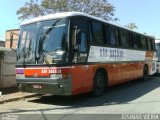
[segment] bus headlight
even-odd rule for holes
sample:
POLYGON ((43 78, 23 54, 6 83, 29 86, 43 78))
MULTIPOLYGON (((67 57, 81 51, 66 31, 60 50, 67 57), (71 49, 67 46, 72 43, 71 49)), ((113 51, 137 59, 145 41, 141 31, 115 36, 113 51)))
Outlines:
POLYGON ((16 74, 16 79, 18 79, 25 78, 24 74, 16 74))
POLYGON ((50 77, 54 79, 67 79, 68 78, 68 74, 51 74, 50 77))

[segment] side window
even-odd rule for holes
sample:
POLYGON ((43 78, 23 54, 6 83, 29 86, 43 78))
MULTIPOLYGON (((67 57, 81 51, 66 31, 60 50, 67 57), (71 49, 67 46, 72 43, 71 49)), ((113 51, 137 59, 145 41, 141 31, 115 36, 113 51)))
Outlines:
POLYGON ((137 36, 138 48, 141 49, 142 49, 141 38, 140 34, 139 36, 138 34, 137 36))
POLYGON ((81 38, 80 36, 81 40, 80 39, 81 43, 80 45, 79 43, 79 52, 80 52, 84 53, 87 52, 87 34, 85 32, 81 32, 81 36, 80 34, 81 38))
POLYGON ((112 27, 109 28, 110 44, 112 46, 118 46, 119 45, 118 36, 118 30, 116 28, 112 27))
POLYGON ((135 34, 133 34, 133 46, 136 50, 138 47, 138 36, 135 34))
POLYGON ((151 50, 151 41, 150 43, 151 40, 149 38, 147 39, 148 49, 151 50))
POLYGON ((129 48, 133 48, 133 35, 130 31, 128 37, 128 46, 129 48))
POLYGON ((109 43, 109 26, 105 26, 105 40, 104 44, 105 44, 109 45, 110 41, 109 43))
POLYGON ((145 38, 144 36, 141 36, 141 43, 142 49, 146 49, 146 45, 145 38))
POLYGON ((151 49, 154 50, 155 50, 155 43, 154 39, 151 39, 150 41, 151 45, 151 49))
POLYGON ((103 25, 97 22, 92 22, 93 36, 93 42, 96 44, 100 44, 100 45, 104 44, 103 30, 102 26, 103 25))
POLYGON ((128 40, 128 35, 126 31, 122 30, 120 33, 121 39, 121 46, 125 48, 127 47, 127 40, 128 42, 127 38, 128 40))
POLYGON ((91 33, 90 28, 90 22, 86 19, 80 18, 78 17, 77 19, 77 17, 73 19, 72 22, 72 28, 71 32, 72 36, 72 62, 77 63, 85 63, 87 60, 88 50, 88 46, 90 39, 91 35, 89 34, 91 33), (76 38, 76 42, 75 39, 75 28, 77 29, 76 38))

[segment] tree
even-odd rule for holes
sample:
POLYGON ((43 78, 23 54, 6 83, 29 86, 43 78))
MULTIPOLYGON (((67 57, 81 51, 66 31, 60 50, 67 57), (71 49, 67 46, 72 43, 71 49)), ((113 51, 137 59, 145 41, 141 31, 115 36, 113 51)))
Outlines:
POLYGON ((30 1, 25 3, 24 7, 22 7, 17 11, 17 15, 21 15, 17 18, 22 20, 31 18, 36 17, 42 15, 44 15, 44 11, 43 10, 38 2, 38 0, 33 1, 35 0, 28 0, 30 1))
POLYGON ((115 21, 119 20, 116 18, 114 18, 115 7, 113 5, 109 4, 107 0, 29 0, 29 2, 26 2, 23 8, 22 6, 17 12, 17 16, 18 15, 20 16, 18 18, 22 20, 27 19, 28 19, 39 16, 44 15, 50 14, 58 12, 65 12, 72 11, 83 12, 88 14, 93 15, 97 17, 100 17, 106 20, 115 21))
POLYGON ((135 23, 130 23, 124 26, 125 27, 132 30, 135 29, 137 29, 138 28, 135 23))

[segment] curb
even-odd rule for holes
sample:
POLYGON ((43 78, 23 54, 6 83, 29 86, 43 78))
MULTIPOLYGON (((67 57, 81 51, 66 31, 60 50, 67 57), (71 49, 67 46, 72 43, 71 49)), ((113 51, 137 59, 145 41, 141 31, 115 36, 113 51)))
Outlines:
MULTIPOLYGON (((27 98, 34 97, 38 96, 38 94, 35 94, 31 95, 21 96, 14 98, 7 99, 3 100, 0 100, 0 104, 3 104, 7 102, 11 102, 23 99, 23 98, 27 98)), ((0 97, 1 97, 1 96, 0 95, 0 97)))

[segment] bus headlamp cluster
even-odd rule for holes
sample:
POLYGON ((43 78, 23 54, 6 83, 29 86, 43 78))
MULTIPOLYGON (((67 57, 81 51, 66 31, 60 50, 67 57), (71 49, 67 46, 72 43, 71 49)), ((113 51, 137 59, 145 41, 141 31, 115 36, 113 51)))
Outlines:
POLYGON ((25 78, 24 74, 16 74, 16 79, 18 79, 25 78))

